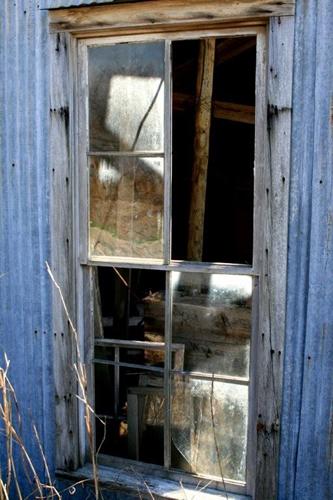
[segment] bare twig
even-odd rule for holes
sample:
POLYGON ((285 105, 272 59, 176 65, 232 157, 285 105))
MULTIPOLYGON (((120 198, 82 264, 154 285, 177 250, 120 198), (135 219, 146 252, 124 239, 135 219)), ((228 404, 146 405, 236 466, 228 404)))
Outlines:
POLYGON ((72 333, 73 333, 77 359, 77 363, 74 364, 74 369, 81 394, 78 396, 80 401, 83 402, 85 415, 84 417, 91 455, 94 480, 94 487, 96 500, 100 498, 99 491, 99 481, 95 450, 95 446, 93 433, 92 415, 96 415, 89 401, 88 396, 86 368, 81 357, 79 341, 79 336, 71 317, 59 284, 57 282, 53 274, 47 261, 46 264, 47 271, 53 283, 59 294, 62 305, 72 333))
POLYGON ((226 488, 226 486, 224 478, 222 462, 220 455, 220 451, 219 446, 217 439, 216 431, 215 418, 215 414, 213 402, 214 392, 214 374, 213 376, 211 385, 210 402, 211 416, 213 431, 214 441, 217 458, 220 471, 221 478, 223 483, 223 487, 225 492, 226 498, 228 500, 228 496, 226 488))

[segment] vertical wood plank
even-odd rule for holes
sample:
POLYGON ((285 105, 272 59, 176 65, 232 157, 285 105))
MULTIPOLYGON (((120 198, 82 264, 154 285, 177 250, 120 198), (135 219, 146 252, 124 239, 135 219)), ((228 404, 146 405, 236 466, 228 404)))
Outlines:
MULTIPOLYGON (((50 107, 50 141, 51 195, 51 268, 55 278, 60 287, 71 316, 75 321, 73 265, 72 184, 70 149, 70 91, 68 59, 69 43, 68 35, 50 35, 51 86, 50 107)), ((73 344, 73 336, 63 309, 58 292, 54 288, 53 293, 53 317, 54 363, 56 418, 56 467, 63 469, 73 469, 77 467, 78 446, 77 433, 78 426, 77 413, 77 387, 73 365, 75 361, 75 348, 73 344)))
POLYGON ((257 412, 257 477, 255 498, 264 500, 277 498, 277 479, 283 374, 286 290, 287 261, 288 213, 290 155, 292 84, 293 41, 294 23, 293 18, 270 18, 268 28, 267 91, 266 142, 268 146, 265 152, 265 162, 263 166, 261 200, 259 219, 261 229, 262 251, 259 262, 260 268, 259 291, 260 298, 259 327, 257 342, 258 403, 257 412))

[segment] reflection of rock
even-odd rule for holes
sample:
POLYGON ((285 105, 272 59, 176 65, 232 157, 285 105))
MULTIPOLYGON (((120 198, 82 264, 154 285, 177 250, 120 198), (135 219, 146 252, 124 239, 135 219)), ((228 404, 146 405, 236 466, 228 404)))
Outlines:
POLYGON ((109 255, 158 258, 162 258, 163 208, 163 181, 161 165, 161 160, 157 159, 118 158, 93 158, 91 162, 90 187, 90 221, 91 225, 90 238, 91 252, 98 255, 109 255), (113 175, 107 175, 107 169, 111 170, 113 175), (103 168, 103 177, 100 173, 103 168))
MULTIPOLYGON (((220 303, 215 302, 214 306, 206 305, 207 295, 193 297, 185 296, 176 298, 173 308, 173 329, 172 342, 185 345, 185 370, 212 373, 220 373, 237 376, 248 376, 251 324, 251 308, 232 304, 225 304, 222 298, 220 303)), ((145 299, 145 317, 154 328, 156 332, 164 332, 164 316, 165 310, 164 297, 157 293, 145 299)))
POLYGON ((130 244, 128 240, 120 240, 108 231, 94 227, 90 228, 90 250, 92 255, 103 256, 103 255, 119 257, 156 258, 161 258, 162 252, 161 241, 130 244))

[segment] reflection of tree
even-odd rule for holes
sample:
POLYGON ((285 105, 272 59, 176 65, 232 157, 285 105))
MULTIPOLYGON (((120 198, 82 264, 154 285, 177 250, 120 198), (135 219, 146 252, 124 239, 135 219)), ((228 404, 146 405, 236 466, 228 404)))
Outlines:
POLYGON ((163 80, 161 79, 155 94, 147 110, 143 116, 136 133, 135 138, 132 145, 130 149, 130 151, 134 151, 143 126, 156 101, 163 84, 163 80))

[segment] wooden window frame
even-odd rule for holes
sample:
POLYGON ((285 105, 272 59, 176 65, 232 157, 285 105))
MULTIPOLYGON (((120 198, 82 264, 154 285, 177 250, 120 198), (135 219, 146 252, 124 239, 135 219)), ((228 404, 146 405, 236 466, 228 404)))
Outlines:
MULTIPOLYGON (((162 39, 166 40, 247 34, 257 36, 255 174, 254 203, 254 258, 252 266, 180 263, 161 263, 154 265, 153 269, 199 271, 249 275, 259 277, 257 292, 260 307, 256 322, 258 335, 251 339, 251 399, 254 403, 249 418, 249 445, 252 451, 248 463, 247 489, 230 486, 230 491, 248 494, 257 499, 273 498, 276 494, 280 413, 282 389, 283 342, 284 336, 290 144, 293 26, 292 11, 279 3, 285 17, 249 16, 235 20, 226 15, 212 21, 186 19, 186 11, 180 23, 171 20, 154 27, 136 19, 126 27, 121 22, 115 27, 111 24, 116 11, 129 12, 133 7, 129 5, 102 7, 100 11, 109 23, 99 24, 95 20, 99 8, 80 9, 86 16, 78 17, 65 9, 51 13, 51 45, 50 52, 52 60, 51 95, 51 165, 53 165, 51 201, 52 205, 52 262, 53 270, 60 283, 80 333, 80 347, 86 360, 92 359, 93 344, 83 332, 92 329, 91 298, 89 292, 92 279, 91 267, 107 265, 122 267, 147 267, 147 263, 135 262, 125 264, 122 260, 89 259, 87 253, 87 226, 82 228, 81 219, 88 220, 86 211, 82 218, 82 207, 86 206, 87 195, 86 186, 78 174, 78 164, 87 161, 80 148, 82 131, 78 130, 78 110, 86 105, 81 88, 87 83, 78 79, 78 61, 83 60, 80 52, 86 43, 101 42, 102 37, 112 37, 113 41, 150 40, 162 39), (77 19, 93 19, 90 24, 82 26, 77 19), (66 225, 60 216, 66 212, 70 223, 66 225), (64 236, 64 246, 59 249, 59 239, 64 236)), ((75 360, 75 348, 71 339, 62 340, 59 334, 55 341, 54 357, 57 411, 56 418, 58 427, 62 426, 64 415, 68 416, 65 428, 58 434, 57 465, 59 469, 76 468, 86 460, 87 452, 83 412, 72 396, 76 392, 74 379, 64 381, 70 402, 60 396, 64 368, 75 360), (67 446, 68 432, 72 437, 71 450, 67 446)), ((56 334, 66 330, 66 321, 58 299, 54 297, 54 330, 56 334)), ((204 1, 201 9, 214 12, 219 1, 207 6, 204 1)), ((158 0, 161 8, 169 3, 158 0)))

